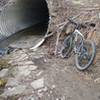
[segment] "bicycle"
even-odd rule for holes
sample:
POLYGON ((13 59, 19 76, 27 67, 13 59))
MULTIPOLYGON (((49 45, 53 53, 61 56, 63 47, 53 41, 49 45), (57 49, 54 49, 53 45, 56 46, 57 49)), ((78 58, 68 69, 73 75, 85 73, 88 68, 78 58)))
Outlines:
POLYGON ((61 49, 60 54, 61 52, 61 57, 65 58, 69 56, 69 53, 70 55, 72 51, 74 52, 75 56, 76 67, 77 69, 82 71, 88 68, 92 63, 95 57, 96 53, 96 48, 95 43, 91 40, 86 40, 83 34, 79 31, 81 27, 87 27, 81 24, 77 23, 70 18, 67 20, 76 26, 74 32, 73 32, 64 39, 61 49))

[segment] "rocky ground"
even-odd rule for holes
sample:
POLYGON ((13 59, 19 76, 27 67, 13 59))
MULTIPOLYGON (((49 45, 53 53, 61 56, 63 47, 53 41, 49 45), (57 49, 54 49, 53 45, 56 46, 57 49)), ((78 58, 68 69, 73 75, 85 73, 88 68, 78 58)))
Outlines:
POLYGON ((2 69, 0 72, 0 77, 1 77, 7 80, 7 82, 5 86, 4 91, 1 91, 0 100, 99 100, 100 98, 100 85, 100 79, 99 77, 95 75, 94 69, 95 69, 93 65, 91 67, 88 71, 84 72, 81 72, 79 71, 75 68, 74 57, 72 57, 68 59, 64 59, 58 58, 48 55, 47 50, 48 52, 47 46, 43 46, 34 51, 28 50, 30 49, 17 50, 10 54, 5 57, 4 57, 10 66, 9 69, 7 68, 2 69), (96 77, 94 79, 93 75, 93 73, 96 77))
MULTIPOLYGON (((74 57, 74 55, 67 59, 62 59, 62 58, 51 55, 52 47, 53 47, 55 43, 54 38, 56 37, 54 37, 49 40, 49 38, 46 44, 45 44, 41 47, 35 50, 30 50, 29 48, 25 49, 15 49, 11 54, 7 55, 4 56, 0 61, 0 100, 100 100, 100 67, 99 69, 100 63, 100 46, 98 41, 97 48, 97 55, 95 60, 91 67, 87 70, 83 72, 77 70, 75 66, 74 57)), ((58 12, 55 8, 55 10, 52 14, 52 16, 54 20, 53 24, 57 24, 63 22, 65 18, 72 15, 76 15, 80 10, 84 14, 76 21, 86 21, 90 19, 96 23, 98 23, 98 27, 99 27, 99 20, 98 18, 99 10, 87 11, 87 5, 89 5, 88 9, 90 9, 94 7, 98 7, 99 1, 100 0, 98 0, 94 2, 94 0, 86 1, 88 0, 63 0, 64 2, 58 1, 61 3, 60 4, 56 2, 53 4, 57 5, 59 4, 58 8, 60 8, 58 12), (72 6, 65 6, 66 4, 72 6), (85 15, 89 15, 88 16, 84 18, 85 15), (98 19, 98 21, 97 22, 94 20, 98 19), (59 11, 63 9, 63 12, 59 11), (63 16, 61 18, 61 15, 65 15, 63 16), (96 3, 95 4, 95 5, 92 4, 96 3), (85 8, 84 10, 82 9, 85 8)), ((99 33, 99 28, 97 28, 97 33, 99 33)), ((31 37, 29 40, 32 39, 31 37)), ((99 37, 99 35, 96 36, 99 37)), ((24 44, 25 45, 26 41, 24 44)))

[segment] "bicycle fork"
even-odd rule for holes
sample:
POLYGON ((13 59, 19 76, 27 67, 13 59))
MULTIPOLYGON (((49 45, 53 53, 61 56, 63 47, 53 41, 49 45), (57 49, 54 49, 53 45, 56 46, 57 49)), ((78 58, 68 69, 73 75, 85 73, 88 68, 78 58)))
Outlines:
POLYGON ((84 35, 78 30, 76 28, 73 34, 75 34, 75 43, 74 50, 75 54, 81 55, 80 54, 82 53, 80 52, 83 46, 84 35), (80 41, 78 42, 80 42, 78 46, 77 44, 78 40, 78 35, 80 35, 82 37, 80 41))

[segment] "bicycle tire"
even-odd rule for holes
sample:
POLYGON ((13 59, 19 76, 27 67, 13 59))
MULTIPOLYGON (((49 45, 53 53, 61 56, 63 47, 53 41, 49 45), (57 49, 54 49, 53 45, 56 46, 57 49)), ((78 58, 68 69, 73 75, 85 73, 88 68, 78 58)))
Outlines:
POLYGON ((62 59, 63 58, 65 58, 69 56, 69 54, 72 50, 72 45, 71 47, 72 43, 72 38, 69 34, 69 36, 67 36, 63 43, 63 46, 61 47, 61 51, 60 51, 62 59))
POLYGON ((83 71, 87 69, 88 67, 89 69, 89 67, 92 63, 94 60, 96 53, 96 48, 95 43, 91 40, 87 40, 83 42, 85 42, 84 45, 86 42, 89 43, 91 45, 93 53, 92 51, 92 54, 91 59, 89 61, 85 66, 81 66, 79 63, 79 56, 80 55, 76 54, 76 59, 75 57, 76 63, 76 65, 77 69, 83 71))

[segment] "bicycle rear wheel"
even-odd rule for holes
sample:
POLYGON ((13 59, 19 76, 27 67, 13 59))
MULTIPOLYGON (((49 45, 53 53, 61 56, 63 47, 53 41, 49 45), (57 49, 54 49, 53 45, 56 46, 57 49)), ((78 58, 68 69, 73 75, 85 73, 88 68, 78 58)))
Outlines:
POLYGON ((61 57, 64 58, 68 57, 70 52, 72 51, 72 38, 69 34, 69 36, 67 36, 63 43, 63 45, 62 45, 60 53, 61 53, 61 57))
POLYGON ((96 53, 96 47, 94 42, 90 40, 86 40, 85 42, 84 40, 84 44, 80 51, 80 54, 76 54, 76 59, 75 57, 76 63, 77 70, 78 69, 82 71, 88 68, 92 63, 95 57, 96 53))

